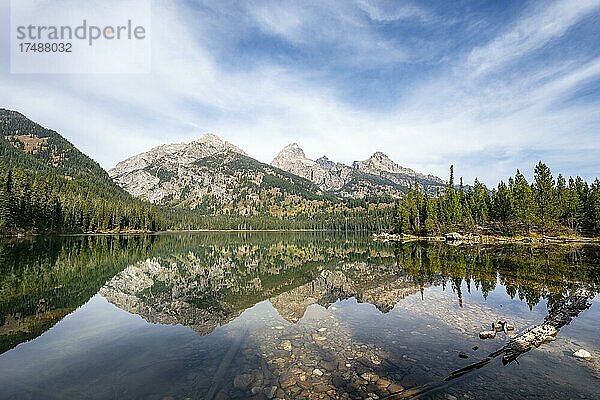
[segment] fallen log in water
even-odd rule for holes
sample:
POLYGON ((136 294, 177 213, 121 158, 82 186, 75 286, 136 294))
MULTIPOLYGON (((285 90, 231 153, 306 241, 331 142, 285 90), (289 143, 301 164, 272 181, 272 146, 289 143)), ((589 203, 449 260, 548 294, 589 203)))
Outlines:
POLYGON ((568 324, 583 311, 591 306, 589 300, 596 294, 590 287, 579 287, 573 294, 559 302, 552 308, 542 324, 531 328, 520 334, 514 338, 507 344, 500 349, 490 354, 490 358, 503 354, 502 361, 504 365, 516 360, 519 356, 533 348, 553 340, 563 326, 568 324))
POLYGON ((503 355, 502 362, 505 366, 533 348, 554 340, 560 329, 569 323, 583 311, 591 306, 589 300, 595 296, 596 292, 590 286, 583 286, 576 289, 571 295, 555 304, 550 310, 543 323, 533 327, 514 337, 504 346, 480 361, 454 371, 441 382, 433 382, 386 397, 387 400, 406 399, 416 399, 442 389, 448 385, 450 381, 463 376, 470 372, 480 369, 491 362, 493 358, 503 355))

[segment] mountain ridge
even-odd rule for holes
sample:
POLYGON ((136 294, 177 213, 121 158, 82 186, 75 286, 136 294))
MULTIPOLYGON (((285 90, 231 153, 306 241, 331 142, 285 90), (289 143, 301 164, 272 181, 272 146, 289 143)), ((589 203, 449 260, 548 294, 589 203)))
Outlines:
POLYGON ((382 152, 376 152, 366 160, 353 162, 352 166, 330 160, 326 155, 316 160, 309 159, 297 142, 290 143, 278 153, 270 164, 263 163, 249 156, 245 151, 214 134, 204 134, 198 139, 186 143, 164 144, 123 160, 108 171, 110 177, 119 185, 134 196, 159 204, 182 205, 192 209, 207 207, 218 212, 214 201, 210 200, 211 205, 205 204, 210 197, 224 208, 223 213, 256 214, 256 208, 251 205, 263 197, 261 193, 279 186, 278 191, 285 196, 296 195, 312 200, 327 197, 340 200, 349 199, 387 198, 389 203, 400 197, 416 184, 427 192, 434 194, 445 187, 445 182, 438 177, 418 173, 411 169, 400 166, 382 152), (239 206, 240 202, 245 204, 243 211, 239 206))
POLYGON ((375 193, 379 195, 385 195, 395 198, 401 197, 405 193, 416 183, 420 188, 432 195, 445 187, 446 183, 440 178, 433 175, 427 175, 399 165, 382 152, 378 151, 364 161, 354 161, 351 166, 330 160, 327 156, 323 156, 316 160, 308 159, 298 144, 294 142, 286 146, 276 155, 271 164, 289 172, 296 174, 313 182, 323 190, 333 192, 343 197, 358 198, 366 197, 375 193))

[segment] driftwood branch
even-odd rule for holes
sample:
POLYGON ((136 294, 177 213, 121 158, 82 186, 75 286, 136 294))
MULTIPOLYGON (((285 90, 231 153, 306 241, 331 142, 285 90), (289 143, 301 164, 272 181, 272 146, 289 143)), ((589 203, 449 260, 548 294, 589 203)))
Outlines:
POLYGON ((514 338, 507 344, 498 350, 490 354, 489 357, 496 357, 503 354, 502 361, 504 365, 516 360, 521 355, 535 347, 537 347, 554 339, 562 327, 568 324, 583 311, 589 308, 592 304, 588 301, 596 294, 590 287, 579 287, 573 294, 556 304, 549 312, 544 321, 541 325, 535 326, 525 331, 514 338))

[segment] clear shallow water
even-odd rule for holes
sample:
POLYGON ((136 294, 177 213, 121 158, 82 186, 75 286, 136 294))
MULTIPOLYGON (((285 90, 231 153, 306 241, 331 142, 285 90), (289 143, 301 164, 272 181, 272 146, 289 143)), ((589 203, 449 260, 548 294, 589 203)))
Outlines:
MULTIPOLYGON (((129 237, 79 237, 0 242, 0 399, 100 399, 349 398, 384 397, 397 390, 444 380, 452 371, 484 358, 509 340, 503 333, 493 340, 481 341, 477 334, 499 318, 514 323, 518 331, 543 321, 548 307, 582 285, 598 287, 600 280, 600 249, 594 247, 533 249, 515 246, 489 248, 379 244, 364 236, 271 233, 239 234, 212 233, 129 237), (462 350, 469 359, 457 357, 462 350)), ((425 394, 422 398, 600 398, 600 296, 595 296, 590 307, 561 330, 556 340, 522 355, 517 363, 503 366, 499 360, 425 394), (591 361, 576 360, 571 353, 582 347, 594 355, 591 361)))

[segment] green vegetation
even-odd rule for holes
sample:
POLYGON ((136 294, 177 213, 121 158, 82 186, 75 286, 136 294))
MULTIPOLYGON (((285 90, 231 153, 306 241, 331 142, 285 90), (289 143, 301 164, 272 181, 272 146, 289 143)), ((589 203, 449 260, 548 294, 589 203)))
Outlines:
POLYGON ((397 264, 407 273, 413 277, 414 281, 422 290, 429 285, 434 284, 449 285, 457 295, 461 305, 464 285, 470 293, 473 284, 485 297, 497 288, 499 284, 505 287, 506 293, 512 298, 524 299, 531 309, 543 299, 547 299, 549 308, 567 296, 570 291, 582 284, 588 285, 595 291, 600 290, 600 270, 598 266, 600 258, 600 248, 596 246, 562 247, 552 247, 548 246, 536 248, 511 244, 487 247, 455 247, 440 243, 395 244, 395 255, 397 264))
POLYGON ((115 184, 100 166, 55 132, 44 128, 16 112, 0 109, 0 234, 24 232, 74 232, 136 230, 157 230, 164 226, 159 220, 156 208, 149 204, 135 199, 115 184))
MULTIPOLYGON (((227 189, 234 195, 225 197, 210 192, 194 196, 187 185, 179 199, 167 198, 159 206, 134 198, 114 183, 103 169, 57 133, 42 127, 16 112, 0 109, 0 234, 147 231, 195 229, 287 229, 384 231, 393 229, 398 233, 432 235, 455 230, 479 231, 503 234, 562 232, 600 235, 600 181, 589 184, 578 177, 566 179, 559 175, 556 181, 547 166, 540 162, 535 168, 535 181, 531 185, 519 171, 506 184, 502 182, 491 192, 476 179, 473 187, 465 188, 462 183, 455 185, 453 168, 446 190, 433 196, 412 188, 396 205, 388 196, 359 199, 340 199, 322 192, 311 182, 245 156, 221 154, 198 161, 198 167, 210 173, 222 172, 224 176, 235 176, 235 186, 227 189)), ((153 165, 150 171, 162 181, 170 180, 173 173, 153 165)))
POLYGON ((485 185, 476 179, 473 187, 465 189, 461 182, 457 189, 454 184, 453 168, 450 169, 450 181, 445 191, 435 196, 430 196, 415 188, 411 189, 408 194, 397 202, 395 207, 394 228, 395 234, 434 235, 456 230, 494 234, 528 234, 535 232, 543 234, 554 233, 600 235, 600 180, 596 179, 593 183, 589 184, 579 177, 566 179, 560 175, 555 181, 549 168, 540 161, 534 170, 534 182, 530 185, 519 170, 508 180, 508 184, 500 182, 496 188, 490 191, 485 185))
MULTIPOLYGON (((134 198, 114 183, 100 166, 55 132, 44 128, 16 112, 0 109, 0 234, 33 233, 67 233, 176 230, 187 229, 297 229, 348 230, 386 230, 391 228, 393 210, 390 199, 342 200, 323 194, 309 181, 241 155, 235 157, 220 155, 198 161, 198 166, 211 173, 222 171, 240 178, 232 198, 223 198, 209 192, 199 198, 189 197, 190 187, 185 188, 180 200, 168 199, 159 206, 134 198), (265 176, 261 181, 256 175, 265 176)), ((157 166, 152 166, 149 172, 163 181, 171 180, 173 174, 157 166)))

